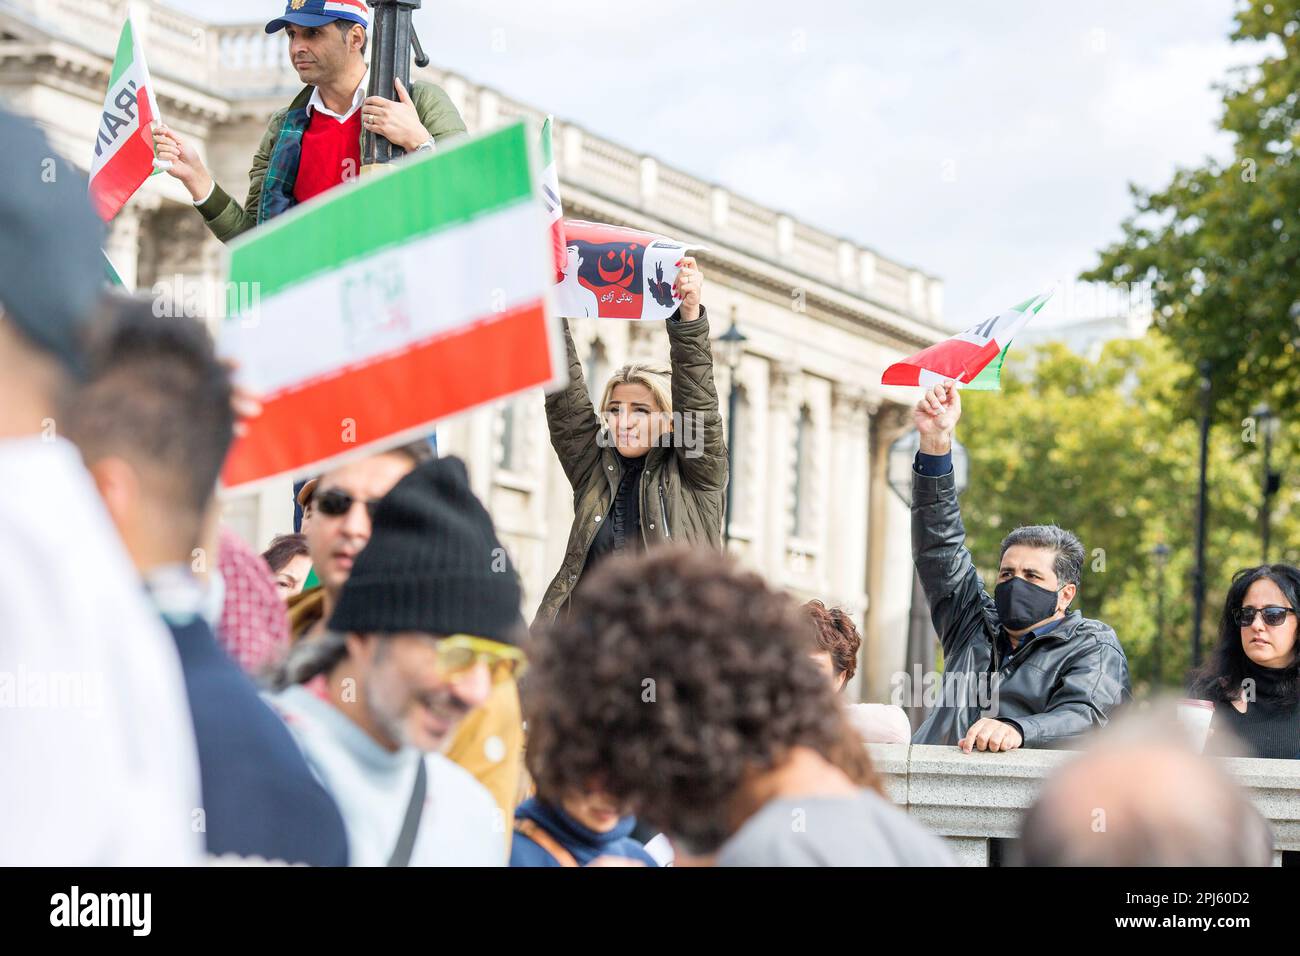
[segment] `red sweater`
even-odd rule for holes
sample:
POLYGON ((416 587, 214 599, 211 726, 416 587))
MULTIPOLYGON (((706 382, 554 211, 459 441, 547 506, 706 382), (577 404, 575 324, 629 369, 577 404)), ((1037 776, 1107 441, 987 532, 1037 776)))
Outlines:
POLYGON ((357 109, 346 121, 342 122, 317 110, 312 110, 310 122, 302 137, 300 161, 293 192, 297 202, 303 202, 358 175, 360 167, 361 110, 357 109))

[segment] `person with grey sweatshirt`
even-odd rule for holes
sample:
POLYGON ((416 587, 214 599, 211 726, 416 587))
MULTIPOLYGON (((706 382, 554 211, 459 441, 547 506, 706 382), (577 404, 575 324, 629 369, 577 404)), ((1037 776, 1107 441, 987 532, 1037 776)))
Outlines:
POLYGON ((536 645, 525 693, 525 712, 529 714, 529 764, 540 792, 563 793, 582 785, 599 790, 609 805, 635 807, 639 818, 669 836, 677 865, 770 866, 947 866, 955 863, 944 842, 883 797, 867 753, 830 684, 811 658, 809 617, 789 595, 712 550, 667 545, 640 554, 608 558, 574 596, 570 614, 552 624, 536 645))

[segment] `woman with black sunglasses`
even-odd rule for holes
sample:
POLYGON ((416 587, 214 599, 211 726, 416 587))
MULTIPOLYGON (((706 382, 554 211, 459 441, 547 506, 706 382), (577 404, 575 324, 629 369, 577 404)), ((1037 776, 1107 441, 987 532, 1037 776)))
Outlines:
POLYGON ((1191 695, 1216 704, 1210 730, 1227 730, 1248 746, 1248 756, 1289 759, 1300 758, 1300 690, 1297 686, 1297 635, 1300 630, 1296 612, 1300 604, 1300 568, 1276 564, 1243 569, 1235 574, 1225 602, 1218 643, 1209 661, 1190 677, 1191 695))

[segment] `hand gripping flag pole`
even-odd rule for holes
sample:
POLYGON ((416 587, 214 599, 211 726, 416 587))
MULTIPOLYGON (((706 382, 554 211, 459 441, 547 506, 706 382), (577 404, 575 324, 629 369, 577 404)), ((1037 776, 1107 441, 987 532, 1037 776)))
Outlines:
MULTIPOLYGON (((412 50, 418 67, 427 66, 429 62, 411 23, 412 12, 421 7, 421 0, 366 0, 374 10, 370 41, 372 45, 369 81, 367 95, 396 99, 395 79, 399 81, 410 92, 410 67, 412 50)), ((377 133, 364 129, 362 141, 362 173, 371 172, 404 154, 404 150, 377 133)))

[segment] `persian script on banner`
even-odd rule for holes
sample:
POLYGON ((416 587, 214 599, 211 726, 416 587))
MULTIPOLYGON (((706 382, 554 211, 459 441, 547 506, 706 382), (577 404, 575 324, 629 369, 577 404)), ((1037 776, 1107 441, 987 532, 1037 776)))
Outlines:
POLYGON ((554 287, 558 314, 567 318, 593 317, 644 320, 663 320, 670 316, 679 305, 672 293, 679 269, 676 264, 691 247, 684 243, 656 234, 633 229, 575 220, 564 220, 564 234, 567 250, 567 263, 562 280, 554 287))

